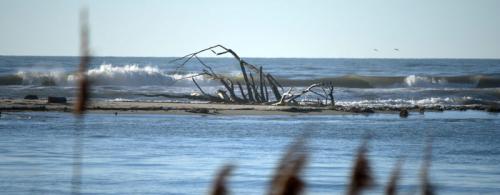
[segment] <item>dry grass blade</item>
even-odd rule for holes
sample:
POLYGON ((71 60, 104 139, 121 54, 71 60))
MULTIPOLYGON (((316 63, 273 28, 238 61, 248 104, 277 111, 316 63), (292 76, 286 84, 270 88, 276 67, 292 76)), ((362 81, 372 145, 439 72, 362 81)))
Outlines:
POLYGON ((370 166, 369 161, 366 156, 367 148, 367 140, 365 140, 358 150, 358 151, 355 163, 353 167, 350 184, 349 186, 348 193, 346 194, 353 195, 358 194, 365 188, 370 187, 373 183, 373 179, 370 166))
POLYGON ((80 50, 81 53, 78 74, 79 81, 78 84, 78 90, 75 105, 74 111, 77 116, 81 116, 85 111, 85 110, 89 96, 89 87, 90 87, 88 79, 86 75, 87 65, 90 61, 89 40, 88 14, 87 9, 82 9, 80 16, 81 29, 80 36, 81 41, 80 50))
POLYGON ((304 142, 304 138, 300 138, 290 147, 283 158, 280 162, 275 174, 271 182, 270 188, 268 192, 269 195, 290 195, 301 194, 305 187, 305 182, 300 178, 300 174, 307 160, 307 153, 305 150, 304 142))
POLYGON ((214 181, 211 193, 209 194, 214 195, 224 195, 228 194, 227 186, 226 183, 226 179, 234 168, 232 165, 226 165, 220 170, 215 180, 214 181))
POLYGON ((424 157, 423 162, 420 173, 421 181, 421 191, 422 195, 430 195, 434 194, 433 186, 432 185, 429 180, 429 168, 431 164, 432 152, 432 146, 431 141, 428 141, 424 152, 424 157))
POLYGON ((396 164, 391 174, 389 181, 385 190, 385 194, 388 195, 393 195, 397 194, 397 187, 398 181, 400 177, 401 168, 403 164, 404 160, 400 159, 396 164))

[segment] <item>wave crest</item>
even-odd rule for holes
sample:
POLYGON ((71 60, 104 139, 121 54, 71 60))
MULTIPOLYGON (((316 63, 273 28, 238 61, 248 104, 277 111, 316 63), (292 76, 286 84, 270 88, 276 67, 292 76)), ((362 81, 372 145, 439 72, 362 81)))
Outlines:
POLYGON ((14 80, 16 76, 21 83, 21 84, 26 85, 35 85, 52 86, 59 85, 63 84, 67 82, 67 74, 62 71, 37 72, 20 71, 15 74, 15 77, 12 77, 14 80))
POLYGON ((405 77, 404 81, 407 86, 410 87, 421 87, 440 86, 447 85, 448 83, 448 81, 446 79, 442 78, 428 77, 424 76, 411 75, 406 77, 405 77))
MULTIPOLYGON (((301 87, 308 86, 313 83, 324 82, 333 82, 334 86, 338 87, 353 88, 496 88, 500 87, 500 76, 496 75, 474 75, 452 76, 408 75, 410 76, 373 76, 351 75, 336 77, 316 78, 300 80, 276 76, 281 85, 288 87, 301 87)), ((94 85, 133 86, 183 86, 194 87, 190 78, 195 75, 194 73, 172 74, 167 73, 166 71, 154 66, 140 66, 135 64, 120 66, 116 66, 109 64, 103 64, 97 67, 89 69, 87 73, 94 85)), ((20 71, 14 74, 6 75, 0 75, 0 85, 30 85, 53 86, 67 86, 74 85, 76 79, 74 73, 56 70, 42 72, 26 71, 20 71)), ((201 76, 196 78, 200 85, 218 86, 220 83, 201 76)), ((242 76, 238 71, 224 75, 242 82, 242 76)))
MULTIPOLYGON (((95 85, 135 86, 169 86, 178 82, 182 84, 183 82, 192 84, 192 80, 188 79, 196 74, 174 74, 170 75, 157 67, 153 66, 126 65, 122 66, 114 66, 110 64, 103 64, 98 67, 89 69, 87 73, 89 80, 95 85)), ((25 71, 23 70, 11 75, 0 75, 0 85, 27 85, 50 86, 67 86, 74 85, 77 78, 75 74, 71 72, 66 72, 61 70, 39 71, 25 71)), ((199 77, 199 81, 208 80, 202 77, 199 77)))
MULTIPOLYGON (((172 85, 175 81, 173 78, 162 71, 158 67, 148 66, 141 67, 137 65, 114 66, 110 64, 103 64, 96 68, 88 70, 87 75, 88 73, 89 78, 94 84, 101 85, 124 85, 129 86, 152 85, 172 85)), ((75 80, 74 75, 70 75, 67 80, 75 80)))

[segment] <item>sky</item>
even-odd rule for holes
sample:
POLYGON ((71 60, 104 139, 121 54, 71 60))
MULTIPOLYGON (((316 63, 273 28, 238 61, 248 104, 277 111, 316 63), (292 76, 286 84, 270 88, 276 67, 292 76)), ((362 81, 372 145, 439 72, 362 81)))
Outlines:
POLYGON ((98 56, 151 56, 164 57, 179 56, 217 44, 222 44, 245 57, 291 57, 322 58, 500 58, 500 0, 343 0, 279 0, 275 1, 261 0, 246 1, 226 0, 222 1, 214 0, 145 0, 90 0, 86 1, 56 0, 0 0, 0 55, 29 55, 74 56, 79 54, 79 12, 82 7, 88 7, 89 13, 92 54, 98 56))

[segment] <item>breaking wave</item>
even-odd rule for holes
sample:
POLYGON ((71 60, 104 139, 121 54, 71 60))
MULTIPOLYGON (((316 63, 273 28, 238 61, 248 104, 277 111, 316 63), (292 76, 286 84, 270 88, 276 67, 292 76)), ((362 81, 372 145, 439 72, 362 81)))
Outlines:
MULTIPOLYGON (((156 67, 151 66, 147 66, 141 67, 137 65, 114 66, 109 64, 104 64, 97 68, 88 70, 87 74, 89 78, 94 84, 99 85, 123 85, 127 86, 150 85, 172 85, 175 79, 165 73, 156 67)), ((74 77, 69 77, 69 80, 74 80, 74 77)))
MULTIPOLYGON (((168 74, 159 68, 152 66, 126 65, 124 66, 114 66, 110 64, 103 64, 98 67, 90 69, 86 72, 90 81, 95 85, 106 85, 129 86, 153 86, 157 85, 168 86, 172 85, 176 82, 185 80, 196 74, 168 74)), ((51 86, 66 86, 75 84, 76 78, 75 74, 59 70, 52 71, 18 71, 16 74, 0 76, 0 85, 28 85, 51 86)), ((200 80, 204 80, 201 76, 200 80)))
POLYGON ((500 77, 495 75, 476 75, 454 76, 428 76, 410 75, 405 77, 403 76, 371 76, 347 75, 346 76, 327 78, 303 80, 279 79, 284 86, 307 86, 312 83, 325 82, 333 82, 335 86, 339 87, 354 88, 406 88, 408 87, 413 88, 417 87, 426 88, 495 88, 500 87, 500 77))
MULTIPOLYGON (((425 88, 495 88, 500 87, 500 75, 475 75, 453 76, 433 76, 419 75, 397 76, 372 76, 347 75, 336 77, 301 80, 282 77, 277 78, 283 86, 292 87, 298 87, 307 86, 313 83, 322 82, 333 82, 335 86, 349 88, 414 88, 418 87, 425 88)), ((88 70, 87 74, 94 85, 138 86, 170 86, 174 84, 182 86, 192 86, 191 76, 196 75, 193 73, 175 74, 169 73, 155 66, 144 66, 134 65, 114 66, 110 64, 104 64, 88 70)), ((8 75, 0 75, 0 85, 27 85, 50 86, 70 86, 75 84, 75 77, 74 73, 56 70, 50 71, 18 71, 17 73, 8 75)), ((197 80, 202 84, 218 85, 218 82, 210 81, 202 77, 197 77, 197 80)), ((232 77, 237 80, 242 80, 241 75, 235 74, 231 74, 232 77)))

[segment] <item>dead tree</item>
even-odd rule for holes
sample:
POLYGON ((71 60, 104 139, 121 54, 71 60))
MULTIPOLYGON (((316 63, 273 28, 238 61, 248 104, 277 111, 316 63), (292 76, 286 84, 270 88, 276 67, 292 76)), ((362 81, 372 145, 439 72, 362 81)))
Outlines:
POLYGON ((292 93, 292 87, 288 92, 281 94, 284 90, 278 81, 269 73, 265 73, 262 66, 258 68, 242 59, 240 57, 236 52, 221 45, 217 45, 195 52, 173 60, 170 62, 181 62, 177 68, 176 72, 191 60, 196 59, 204 68, 201 73, 190 77, 203 96, 207 97, 211 101, 217 98, 219 102, 232 103, 265 104, 284 105, 288 105, 292 103, 297 103, 297 99, 305 94, 310 93, 316 94, 324 99, 326 103, 330 102, 331 107, 335 105, 333 94, 333 83, 317 83, 310 86, 299 93, 295 94, 292 93), (213 54, 218 55, 229 54, 239 62, 239 64, 243 78, 242 82, 236 80, 215 72, 212 67, 199 58, 198 55, 207 51, 211 51, 213 54), (217 97, 206 93, 198 84, 194 78, 199 76, 203 76, 209 79, 218 81, 224 86, 225 90, 217 90, 217 97), (236 95, 234 84, 236 83, 240 92, 240 96, 236 95), (271 90, 275 100, 271 100, 269 97, 268 87, 271 90), (320 88, 322 89, 322 93, 313 89, 320 88))
MULTIPOLYGON (((259 69, 243 60, 232 50, 220 45, 216 45, 211 47, 195 52, 174 60, 170 62, 182 61, 176 70, 177 71, 191 60, 195 59, 205 67, 202 73, 194 76, 206 76, 211 79, 219 81, 226 89, 230 96, 228 103, 265 103, 269 101, 265 94, 268 93, 265 89, 269 84, 275 95, 277 91, 276 97, 280 97, 278 89, 276 86, 278 82, 273 79, 272 83, 270 79, 265 79, 263 75, 267 75, 268 78, 273 78, 269 73, 265 74, 262 69, 262 67, 259 69), (228 53, 234 57, 239 63, 243 77, 243 83, 236 82, 240 91, 242 98, 238 97, 234 91, 234 81, 224 76, 215 73, 212 68, 196 55, 207 51, 212 51, 216 55, 222 55, 228 53), (252 75, 259 75, 256 83, 255 79, 252 75), (216 52, 215 49, 222 49, 222 52, 216 52), (245 85, 246 90, 245 92, 241 84, 245 85), (246 72, 248 68, 249 72, 246 72)), ((201 87, 195 83, 200 91, 202 91, 201 87)), ((207 93, 201 92, 205 95, 207 93)))

